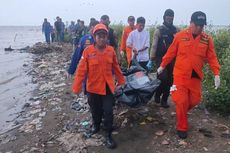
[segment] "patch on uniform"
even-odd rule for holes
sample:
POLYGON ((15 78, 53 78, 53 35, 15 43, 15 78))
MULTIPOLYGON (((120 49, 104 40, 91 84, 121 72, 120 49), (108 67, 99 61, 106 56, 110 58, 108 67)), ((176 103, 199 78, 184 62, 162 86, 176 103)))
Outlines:
POLYGON ((88 59, 96 58, 96 53, 93 53, 88 55, 88 59))
POLYGON ((208 45, 209 41, 208 37, 206 37, 202 36, 200 40, 200 43, 208 45))
POLYGON ((90 40, 87 39, 85 42, 85 46, 87 46, 91 44, 90 40))
POLYGON ((190 41, 190 38, 181 38, 182 41, 190 41))

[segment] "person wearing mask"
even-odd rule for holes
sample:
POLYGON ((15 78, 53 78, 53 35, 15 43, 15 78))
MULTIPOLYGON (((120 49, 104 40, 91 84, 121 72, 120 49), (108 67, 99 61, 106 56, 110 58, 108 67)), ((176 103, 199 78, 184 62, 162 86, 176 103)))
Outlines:
MULTIPOLYGON (((153 37, 152 48, 150 54, 150 60, 147 65, 148 69, 151 70, 153 65, 153 61, 155 61, 157 69, 160 65, 163 57, 167 51, 169 47, 173 41, 174 37, 178 30, 173 24, 174 16, 174 11, 170 9, 167 9, 164 14, 163 17, 163 21, 164 19, 163 25, 159 26, 155 31, 153 37)), ((157 103, 161 103, 161 107, 167 108, 169 107, 168 103, 168 99, 170 92, 170 88, 172 84, 173 80, 173 74, 172 76, 173 70, 173 68, 175 61, 174 59, 170 64, 167 65, 162 74, 158 75, 157 78, 162 81, 160 85, 157 89, 155 95, 155 102, 157 103)))

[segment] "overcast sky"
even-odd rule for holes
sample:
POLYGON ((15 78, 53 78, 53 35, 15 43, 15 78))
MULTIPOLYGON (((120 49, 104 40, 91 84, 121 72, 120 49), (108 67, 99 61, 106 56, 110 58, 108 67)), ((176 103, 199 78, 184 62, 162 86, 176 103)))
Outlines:
POLYGON ((109 15, 112 23, 118 23, 121 21, 125 23, 129 15, 133 15, 136 17, 142 16, 146 18, 148 25, 153 24, 157 22, 158 24, 162 23, 162 17, 165 9, 170 8, 174 10, 175 14, 175 18, 174 22, 176 25, 181 24, 189 24, 191 14, 195 11, 200 10, 207 14, 207 19, 209 24, 220 25, 230 25, 230 0, 162 0, 157 1, 155 0, 0 0, 0 25, 41 25, 45 16, 53 24, 56 16, 60 16, 64 21, 68 21, 80 19, 88 23, 90 17, 100 18, 100 16, 105 14, 109 15))

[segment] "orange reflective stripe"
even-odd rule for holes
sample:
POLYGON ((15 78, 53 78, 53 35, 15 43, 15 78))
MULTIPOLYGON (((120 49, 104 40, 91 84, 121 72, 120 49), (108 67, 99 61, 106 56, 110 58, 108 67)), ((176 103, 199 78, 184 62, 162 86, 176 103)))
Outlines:
POLYGON ((174 76, 178 76, 186 78, 191 78, 192 69, 193 71, 194 69, 201 79, 203 78, 203 71, 202 73, 203 66, 206 60, 207 60, 214 74, 218 75, 220 70, 220 66, 217 59, 212 39, 207 34, 203 33, 195 38, 194 40, 190 29, 187 29, 176 34, 176 35, 173 42, 170 46, 167 52, 163 58, 162 61, 161 66, 165 68, 167 64, 171 62, 174 57, 176 57, 176 61, 173 72, 174 76))
POLYGON ((123 76, 117 61, 116 55, 114 50, 112 46, 107 46, 105 50, 102 52, 97 51, 93 45, 90 45, 89 47, 84 50, 82 58, 77 69, 77 70, 73 84, 73 92, 78 93, 80 92, 82 87, 82 83, 86 76, 87 74, 87 91, 93 93, 104 95, 106 94, 106 84, 108 85, 112 93, 114 93, 115 87, 114 81, 113 78, 113 71, 118 82, 121 85, 125 83, 125 80, 123 76))

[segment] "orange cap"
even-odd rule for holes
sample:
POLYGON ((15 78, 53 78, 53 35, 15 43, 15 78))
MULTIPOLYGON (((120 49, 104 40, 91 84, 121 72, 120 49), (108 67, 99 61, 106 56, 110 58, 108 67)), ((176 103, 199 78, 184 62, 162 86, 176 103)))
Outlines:
POLYGON ((107 27, 103 24, 99 23, 101 24, 98 24, 94 27, 93 32, 94 35, 96 32, 96 31, 101 30, 103 30, 107 32, 108 34, 108 30, 107 27))

